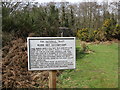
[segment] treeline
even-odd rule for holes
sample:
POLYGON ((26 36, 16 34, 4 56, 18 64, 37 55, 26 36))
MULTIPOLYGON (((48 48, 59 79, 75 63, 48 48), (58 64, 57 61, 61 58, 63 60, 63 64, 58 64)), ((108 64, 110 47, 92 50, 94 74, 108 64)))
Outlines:
POLYGON ((37 37, 38 36, 57 36, 57 33, 59 29, 59 27, 66 27, 71 28, 74 34, 73 35, 81 39, 81 40, 90 41, 101 40, 101 41, 105 40, 109 40, 113 38, 120 39, 120 26, 118 23, 118 2, 110 2, 112 3, 104 2, 99 3, 97 2, 83 2, 74 4, 67 2, 56 3, 54 2, 45 3, 29 2, 24 3, 22 2, 2 2, 2 22, 3 38, 4 40, 4 35, 7 34, 5 35, 11 34, 16 37, 23 37, 23 38, 27 37, 29 33, 35 33, 37 37))

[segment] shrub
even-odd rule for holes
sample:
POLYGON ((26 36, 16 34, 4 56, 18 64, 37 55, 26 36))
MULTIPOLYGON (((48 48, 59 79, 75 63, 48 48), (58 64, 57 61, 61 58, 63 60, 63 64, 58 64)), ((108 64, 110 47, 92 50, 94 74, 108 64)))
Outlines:
POLYGON ((94 35, 95 33, 95 40, 101 41, 105 41, 106 39, 104 30, 103 30, 99 28, 100 29, 95 30, 94 35))
POLYGON ((81 43, 82 51, 83 52, 87 52, 89 48, 88 47, 84 42, 81 43))
POLYGON ((120 25, 116 24, 116 25, 112 34, 114 38, 118 38, 120 41, 120 25))
POLYGON ((2 45, 3 47, 9 44, 10 41, 14 38, 12 34, 10 33, 3 32, 2 35, 2 45))
POLYGON ((82 29, 77 31, 77 36, 80 40, 85 41, 94 41, 95 39, 95 35, 93 30, 92 29, 84 28, 82 29))
POLYGON ((78 30, 77 35, 77 37, 83 41, 89 40, 88 39, 89 33, 88 32, 88 28, 84 28, 80 30, 78 30))
POLYGON ((109 40, 113 37, 114 32, 115 34, 115 30, 114 30, 116 25, 116 21, 112 18, 111 19, 107 19, 104 21, 102 29, 104 32, 106 39, 109 40))

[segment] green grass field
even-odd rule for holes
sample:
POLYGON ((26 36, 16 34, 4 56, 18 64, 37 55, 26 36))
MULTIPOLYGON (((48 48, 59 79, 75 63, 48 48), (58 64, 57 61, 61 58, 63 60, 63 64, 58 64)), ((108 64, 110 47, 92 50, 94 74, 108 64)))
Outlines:
POLYGON ((88 45, 89 49, 95 52, 87 54, 85 53, 81 53, 80 50, 81 48, 79 44, 79 43, 78 39, 76 42, 76 46, 77 52, 76 51, 77 56, 76 61, 76 69, 74 70, 64 70, 60 76, 58 78, 57 88, 117 88, 118 86, 118 45, 117 43, 107 44, 97 44, 99 45, 92 44, 88 45))

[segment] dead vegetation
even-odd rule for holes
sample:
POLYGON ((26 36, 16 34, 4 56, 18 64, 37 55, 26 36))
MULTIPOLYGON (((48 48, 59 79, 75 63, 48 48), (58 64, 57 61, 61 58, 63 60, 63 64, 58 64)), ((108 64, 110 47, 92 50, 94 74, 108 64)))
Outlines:
POLYGON ((27 47, 26 43, 23 39, 19 38, 19 39, 11 41, 10 44, 2 48, 2 53, 3 51, 2 56, 2 87, 5 88, 44 88, 48 87, 48 78, 49 76, 48 71, 28 71, 27 54, 27 47))

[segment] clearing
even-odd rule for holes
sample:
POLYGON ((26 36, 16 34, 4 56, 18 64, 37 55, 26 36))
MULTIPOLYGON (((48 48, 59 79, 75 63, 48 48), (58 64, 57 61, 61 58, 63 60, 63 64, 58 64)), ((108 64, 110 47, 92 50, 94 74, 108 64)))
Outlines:
POLYGON ((105 44, 89 44, 88 47, 90 48, 88 49, 94 51, 91 53, 83 53, 81 52, 81 48, 79 44, 79 40, 77 40, 76 43, 76 50, 77 48, 76 55, 77 53, 76 62, 76 69, 74 70, 64 70, 60 76, 58 78, 57 88, 117 88, 118 86, 118 45, 117 43, 105 44))

